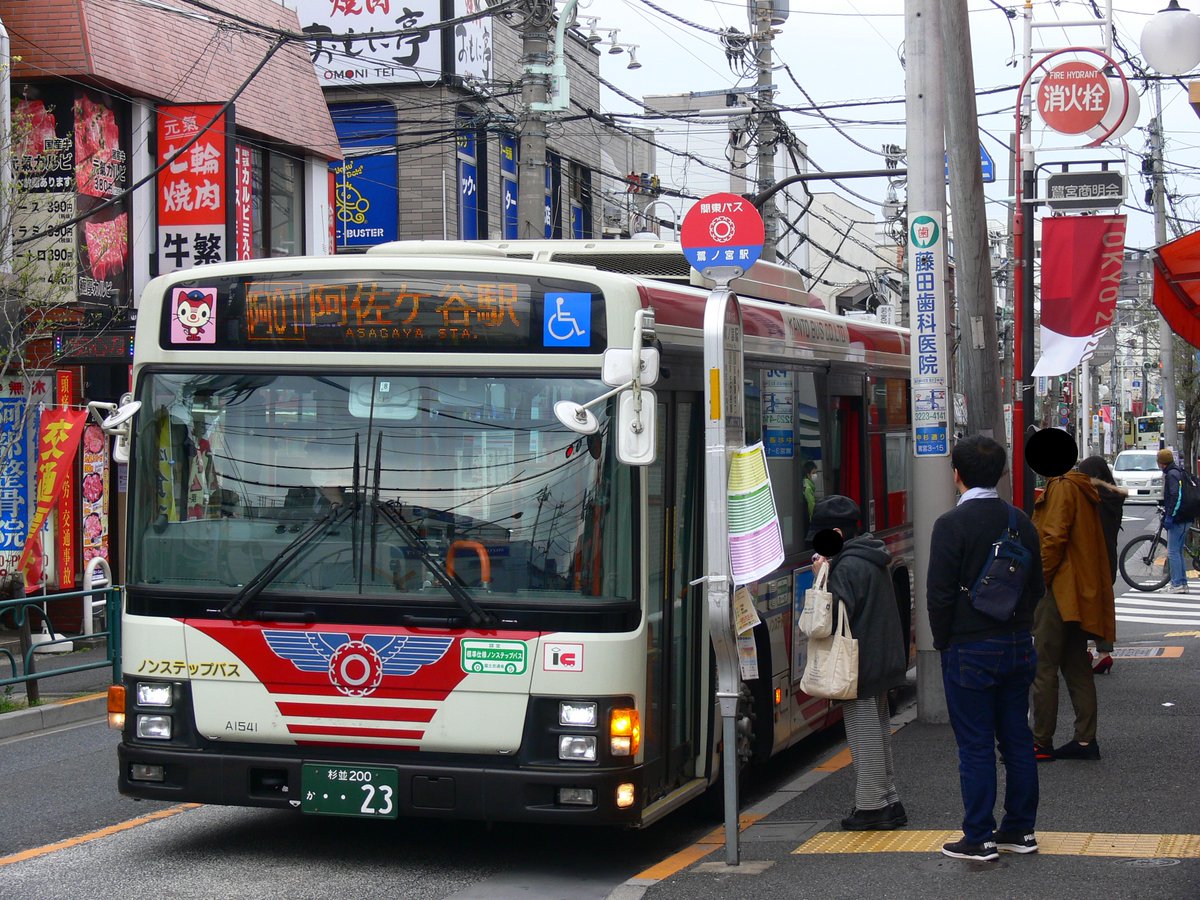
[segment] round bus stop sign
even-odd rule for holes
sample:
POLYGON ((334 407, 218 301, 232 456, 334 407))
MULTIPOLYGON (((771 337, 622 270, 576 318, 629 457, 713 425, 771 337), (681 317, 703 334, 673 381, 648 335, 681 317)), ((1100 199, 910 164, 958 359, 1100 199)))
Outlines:
POLYGON ((764 224, 761 216, 750 200, 731 193, 714 193, 703 198, 692 206, 683 221, 680 236, 683 253, 693 268, 702 273, 705 269, 736 267, 745 271, 760 257, 765 236, 764 224))

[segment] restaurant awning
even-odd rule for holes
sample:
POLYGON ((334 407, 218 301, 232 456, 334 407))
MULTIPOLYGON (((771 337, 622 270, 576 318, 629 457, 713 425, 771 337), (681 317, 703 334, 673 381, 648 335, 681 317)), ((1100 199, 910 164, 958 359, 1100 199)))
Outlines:
POLYGON ((1195 347, 1200 348, 1200 231, 1196 231, 1158 247, 1153 253, 1154 271, 1154 303, 1173 331, 1195 347))

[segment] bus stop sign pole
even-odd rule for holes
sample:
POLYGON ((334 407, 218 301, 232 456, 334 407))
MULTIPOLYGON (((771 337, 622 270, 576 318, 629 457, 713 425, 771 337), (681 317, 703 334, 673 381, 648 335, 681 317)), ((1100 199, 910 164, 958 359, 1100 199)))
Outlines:
POLYGON ((706 421, 705 504, 706 591, 710 632, 716 660, 717 698, 722 720, 722 762, 727 865, 739 864, 739 823, 737 718, 741 688, 740 669, 732 611, 727 501, 730 448, 739 449, 744 444, 742 322, 739 302, 728 286, 733 279, 742 275, 760 256, 765 235, 762 219, 750 201, 729 193, 710 194, 693 205, 681 227, 680 244, 691 266, 716 283, 706 302, 704 321, 704 353, 706 421))

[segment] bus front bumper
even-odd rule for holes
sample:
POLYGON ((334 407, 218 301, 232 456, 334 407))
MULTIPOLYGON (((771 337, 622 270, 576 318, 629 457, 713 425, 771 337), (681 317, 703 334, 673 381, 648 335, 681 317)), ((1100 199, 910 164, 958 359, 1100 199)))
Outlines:
MULTIPOLYGON (((395 769, 398 774, 397 812, 400 817, 409 817, 638 826, 645 802, 642 765, 614 770, 490 768, 486 766, 420 765, 371 762, 367 764, 395 769), (590 789, 595 800, 590 806, 558 803, 561 788, 590 789), (633 784, 634 802, 627 809, 616 806, 618 790, 633 784)), ((131 797, 176 802, 193 802, 216 805, 300 808, 302 766, 306 762, 336 764, 340 761, 320 758, 298 759, 149 747, 122 742, 118 748, 120 793, 131 797), (161 780, 134 780, 134 766, 141 772, 161 766, 161 780)))

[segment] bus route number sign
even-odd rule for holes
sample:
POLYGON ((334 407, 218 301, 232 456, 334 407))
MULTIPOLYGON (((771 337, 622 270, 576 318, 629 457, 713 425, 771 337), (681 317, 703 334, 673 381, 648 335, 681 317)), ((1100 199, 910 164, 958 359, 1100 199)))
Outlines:
POLYGON ((348 766, 333 764, 306 764, 301 767, 301 811, 305 813, 395 820, 398 816, 397 798, 398 772, 392 768, 348 766))
POLYGON ((738 267, 745 272, 761 255, 766 233, 761 215, 750 200, 731 193, 714 193, 703 198, 694 204, 685 217, 681 227, 680 240, 683 252, 692 267, 702 273, 707 269, 723 267, 738 267))

